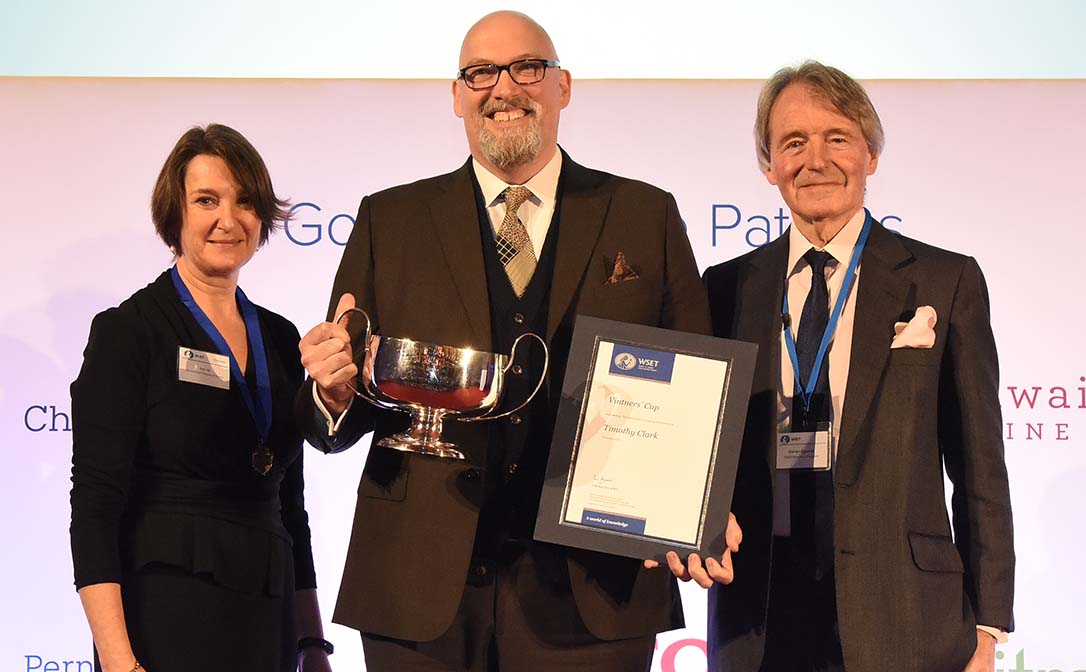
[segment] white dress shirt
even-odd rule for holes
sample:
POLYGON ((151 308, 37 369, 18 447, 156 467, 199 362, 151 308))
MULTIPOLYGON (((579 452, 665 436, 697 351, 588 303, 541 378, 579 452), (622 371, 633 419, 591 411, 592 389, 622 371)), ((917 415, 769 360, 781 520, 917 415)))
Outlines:
POLYGON ((506 212, 503 194, 504 190, 511 186, 525 186, 532 192, 532 196, 518 207, 517 215, 527 230, 537 261, 541 256, 542 250, 556 206, 557 189, 562 163, 562 152, 556 149, 554 155, 542 169, 522 185, 510 185, 494 175, 481 164, 473 158, 472 163, 474 172, 481 189, 488 216, 495 234, 497 233, 504 219, 506 212))
MULTIPOLYGON (((833 257, 825 269, 830 310, 834 307, 842 288, 846 271, 865 219, 866 212, 861 208, 823 249, 808 241, 795 225, 789 228, 789 259, 787 268, 786 287, 793 336, 799 333, 802 309, 812 284, 812 273, 803 256, 811 249, 822 249, 833 257)), ((840 428, 839 424, 848 377, 856 302, 859 282, 860 268, 858 264, 855 279, 848 294, 827 352, 830 395, 832 400, 831 417, 835 451, 840 428)), ((782 330, 780 337, 781 373, 777 398, 777 426, 779 432, 790 432, 793 394, 795 388, 793 369, 782 330)), ((788 471, 779 471, 776 478, 773 530, 775 536, 790 536, 790 475, 788 471)))

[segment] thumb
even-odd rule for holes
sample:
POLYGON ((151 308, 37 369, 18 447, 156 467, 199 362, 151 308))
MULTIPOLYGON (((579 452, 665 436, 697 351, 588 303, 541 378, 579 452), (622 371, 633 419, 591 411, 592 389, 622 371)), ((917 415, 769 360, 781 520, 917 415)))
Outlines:
POLYGON ((333 316, 337 321, 337 323, 346 328, 349 323, 351 317, 351 313, 344 314, 345 311, 355 308, 356 304, 354 296, 350 293, 344 293, 339 300, 333 316), (337 320, 341 316, 345 316, 345 321, 341 323, 337 320))

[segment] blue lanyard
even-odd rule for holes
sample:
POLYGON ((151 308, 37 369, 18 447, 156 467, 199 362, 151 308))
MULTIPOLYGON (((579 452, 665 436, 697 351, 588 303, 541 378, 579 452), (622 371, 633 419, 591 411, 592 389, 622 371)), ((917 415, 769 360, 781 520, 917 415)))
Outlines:
MULTIPOLYGON (((803 400, 804 409, 809 409, 811 398, 817 383, 824 359, 844 306, 846 299, 854 281, 857 268, 871 228, 872 218, 869 212, 865 209, 865 221, 852 253, 839 293, 822 338, 812 370, 806 384, 803 385, 794 338, 790 324, 785 325, 784 332, 787 349, 792 365, 794 378, 803 400)), ((789 315, 787 282, 783 291, 782 314, 789 315)))
POLYGON ((182 302, 187 308, 215 345, 219 353, 229 357, 232 377, 236 380, 244 401, 257 427, 260 445, 264 445, 270 432, 272 411, 272 404, 269 372, 264 343, 255 307, 247 298, 239 286, 236 290, 236 295, 246 327, 253 351, 258 397, 255 401, 238 363, 223 336, 195 301, 190 291, 182 280, 175 265, 171 270, 171 278, 182 302))

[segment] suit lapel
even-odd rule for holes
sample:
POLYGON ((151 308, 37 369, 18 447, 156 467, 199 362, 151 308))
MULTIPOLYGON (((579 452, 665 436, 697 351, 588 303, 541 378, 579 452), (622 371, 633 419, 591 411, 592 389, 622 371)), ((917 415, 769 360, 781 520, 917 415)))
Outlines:
POLYGON ((471 173, 472 166, 470 158, 461 169, 451 174, 446 187, 430 204, 431 222, 449 268, 452 283, 457 289, 475 337, 473 342, 478 348, 490 347, 491 333, 489 301, 486 282, 485 264, 481 247, 479 215, 471 173))
POLYGON ((738 319, 735 339, 757 343, 764 351, 759 351, 752 388, 752 410, 756 408, 760 415, 750 429, 763 435, 751 437, 758 444, 767 445, 766 457, 771 474, 775 469, 775 441, 781 352, 780 347, 782 323, 780 309, 789 250, 788 235, 784 234, 766 246, 763 253, 752 257, 749 275, 741 281, 742 295, 737 303, 738 319))
POLYGON ((881 381, 889 356, 894 323, 908 307, 909 299, 915 295, 915 288, 909 276, 901 270, 914 259, 897 236, 889 232, 879 222, 874 222, 867 245, 863 253, 858 284, 849 373, 840 427, 836 481, 846 484, 854 482, 861 462, 863 445, 856 443, 881 381))
POLYGON ((551 287, 546 340, 550 343, 556 331, 582 282, 590 258, 604 224, 611 198, 610 194, 600 192, 600 175, 575 163, 563 151, 563 163, 560 187, 559 226, 554 273, 551 287))

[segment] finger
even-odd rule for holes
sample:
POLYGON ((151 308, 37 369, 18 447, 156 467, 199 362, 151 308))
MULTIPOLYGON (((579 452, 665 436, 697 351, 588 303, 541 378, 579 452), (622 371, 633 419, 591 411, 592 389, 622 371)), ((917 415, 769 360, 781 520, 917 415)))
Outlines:
POLYGON ((350 360, 352 354, 349 346, 343 339, 333 337, 319 343, 307 345, 302 354, 302 358, 303 364, 307 363, 316 364, 324 360, 329 359, 341 354, 350 360))
POLYGON ((734 552, 738 552, 743 536, 742 530, 738 523, 736 518, 733 513, 729 512, 729 519, 726 531, 726 544, 729 550, 734 552))
POLYGON ((323 387, 341 386, 352 381, 357 378, 358 368, 345 353, 339 353, 335 357, 324 360, 310 370, 310 377, 323 387))
POLYGON ((690 576, 677 553, 673 551, 669 551, 666 555, 666 559, 670 570, 676 577, 683 581, 689 581, 691 577, 690 576))
POLYGON ((647 569, 651 569, 659 567, 659 563, 655 560, 645 559, 643 562, 643 566, 647 569))
POLYGON ((713 580, 719 583, 726 584, 730 584, 734 579, 734 571, 731 560, 731 550, 725 550, 720 562, 711 557, 707 558, 705 563, 706 571, 713 580))
POLYGON ((353 314, 349 313, 344 317, 342 322, 339 322, 338 319, 344 312, 356 307, 355 298, 351 293, 344 293, 339 300, 333 318, 337 319, 337 324, 344 327, 348 325, 353 314))
POLYGON ((311 378, 319 378, 329 375, 352 363, 352 356, 343 346, 341 341, 333 339, 316 346, 312 346, 303 353, 300 361, 311 378))
POLYGON ((321 322, 309 330, 302 338, 299 343, 299 349, 303 351, 305 347, 315 345, 326 341, 331 335, 333 325, 329 322, 321 322))
POLYGON ((688 557, 687 564, 687 571, 696 583, 703 588, 710 588, 714 580, 708 574, 703 566, 702 562, 699 555, 695 553, 691 553, 688 557))
POLYGON ((358 374, 357 366, 341 353, 336 360, 324 360, 333 363, 327 364, 327 368, 318 369, 311 377, 321 386, 327 388, 339 388, 342 393, 342 386, 355 380, 358 374))
POLYGON ((328 336, 328 340, 336 340, 341 342, 348 351, 350 350, 352 341, 351 336, 345 325, 349 321, 346 317, 343 322, 338 324, 331 324, 328 336))

